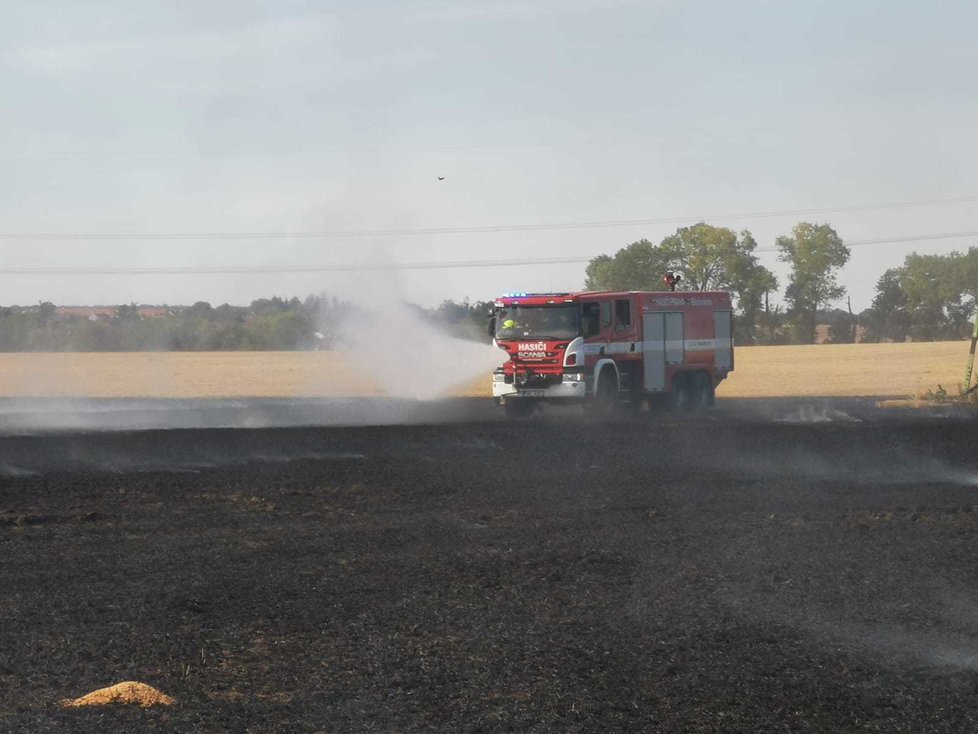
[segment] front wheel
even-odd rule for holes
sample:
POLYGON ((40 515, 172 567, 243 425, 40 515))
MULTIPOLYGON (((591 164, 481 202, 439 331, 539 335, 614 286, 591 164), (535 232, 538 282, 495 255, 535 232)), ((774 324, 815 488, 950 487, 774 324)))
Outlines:
POLYGON ((595 414, 601 417, 610 417, 616 413, 619 407, 618 384, 617 375, 609 368, 600 373, 596 391, 593 397, 593 406, 595 414))

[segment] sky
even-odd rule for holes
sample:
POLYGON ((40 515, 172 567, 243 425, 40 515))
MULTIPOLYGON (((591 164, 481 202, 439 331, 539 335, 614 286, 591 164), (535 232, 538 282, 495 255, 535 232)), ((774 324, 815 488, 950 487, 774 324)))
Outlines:
POLYGON ((852 259, 839 275, 857 311, 870 306, 879 276, 911 253, 946 253, 978 245, 978 100, 972 75, 978 64, 978 3, 880 1, 458 0, 295 2, 37 2, 5 6, 0 50, 0 304, 247 303, 258 297, 321 294, 355 297, 378 289, 427 307, 448 299, 486 300, 506 291, 576 290, 583 286, 586 261, 645 237, 654 242, 698 220, 754 233, 760 261, 788 283, 773 243, 801 220, 830 224, 852 247, 852 259))

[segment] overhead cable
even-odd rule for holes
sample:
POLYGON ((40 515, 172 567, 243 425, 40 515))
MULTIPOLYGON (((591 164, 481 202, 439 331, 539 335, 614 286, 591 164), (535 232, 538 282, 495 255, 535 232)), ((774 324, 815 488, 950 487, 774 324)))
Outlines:
MULTIPOLYGON (((221 266, 146 267, 92 268, 78 267, 0 267, 0 275, 112 276, 117 275, 210 275, 286 274, 313 273, 477 268, 552 265, 583 263, 592 261, 596 256, 570 256, 547 258, 523 258, 515 259, 385 263, 381 262, 318 265, 310 264, 295 265, 221 266)), ((957 238, 978 237, 978 231, 960 232, 848 241, 844 245, 851 247, 891 244, 957 238)), ((775 252, 778 248, 756 248, 753 252, 775 252)))
POLYGON ((710 220, 755 219, 875 210, 895 209, 978 202, 978 196, 968 197, 801 209, 726 214, 673 216, 660 218, 550 223, 404 229, 242 232, 217 231, 211 232, 132 232, 128 233, 32 232, 0 232, 0 240, 39 241, 58 241, 225 240, 327 239, 332 238, 435 236, 441 235, 586 229, 596 229, 663 224, 687 223, 710 220))

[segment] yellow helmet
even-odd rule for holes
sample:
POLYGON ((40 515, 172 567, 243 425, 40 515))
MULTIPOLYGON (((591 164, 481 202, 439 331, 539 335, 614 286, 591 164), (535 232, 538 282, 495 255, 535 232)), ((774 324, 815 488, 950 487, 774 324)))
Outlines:
POLYGON ((508 319, 503 322, 502 326, 506 329, 511 329, 516 328, 517 324, 515 320, 512 319, 508 319))

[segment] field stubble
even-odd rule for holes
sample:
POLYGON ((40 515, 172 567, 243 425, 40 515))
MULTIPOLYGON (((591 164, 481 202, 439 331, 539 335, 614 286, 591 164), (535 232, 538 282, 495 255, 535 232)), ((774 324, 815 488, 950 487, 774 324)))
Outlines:
MULTIPOLYGON (((386 392, 347 355, 339 352, 152 352, 144 353, 0 353, 0 397, 181 398, 267 397, 272 398, 363 396, 382 396, 386 392)), ((951 394, 956 394, 962 378, 968 351, 968 342, 738 347, 734 373, 719 387, 718 397, 743 398, 824 396, 898 397, 912 400, 941 384, 951 394)), ((489 376, 456 386, 450 393, 455 396, 490 397, 489 376)), ((406 376, 405 386, 418 377, 406 376)))

